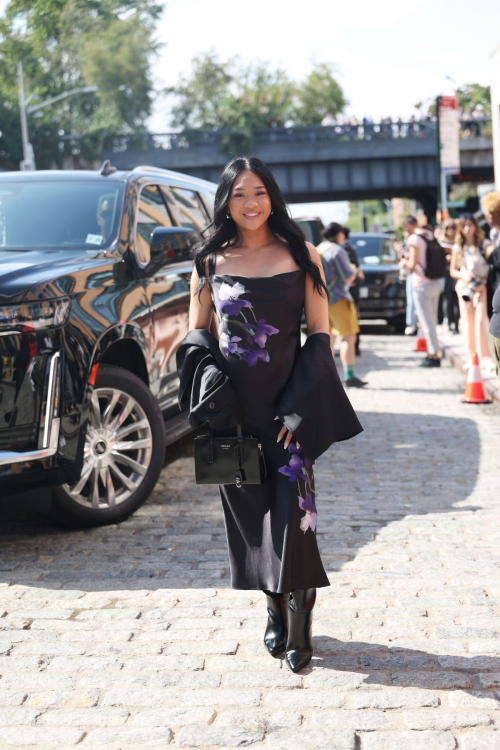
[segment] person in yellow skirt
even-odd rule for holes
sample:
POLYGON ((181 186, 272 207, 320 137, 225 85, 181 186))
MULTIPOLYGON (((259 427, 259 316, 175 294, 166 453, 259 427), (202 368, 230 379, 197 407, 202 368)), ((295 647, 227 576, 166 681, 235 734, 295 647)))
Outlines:
POLYGON ((348 287, 353 283, 356 277, 356 272, 350 263, 345 250, 335 242, 338 224, 332 223, 325 228, 323 235, 325 239, 317 248, 323 264, 329 295, 329 319, 332 353, 334 355, 336 337, 341 335, 340 355, 345 377, 344 383, 345 387, 364 387, 367 383, 356 377, 354 372, 355 360, 356 356, 355 351, 356 336, 359 331, 359 326, 355 306, 348 287))

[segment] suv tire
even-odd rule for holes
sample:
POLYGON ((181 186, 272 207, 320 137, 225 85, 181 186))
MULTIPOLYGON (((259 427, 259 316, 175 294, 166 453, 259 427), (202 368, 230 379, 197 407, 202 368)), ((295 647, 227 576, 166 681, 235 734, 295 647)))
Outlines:
POLYGON ((92 396, 91 406, 85 441, 83 468, 79 480, 75 484, 55 487, 53 495, 52 514, 56 521, 66 526, 77 527, 93 527, 121 522, 137 510, 146 500, 156 484, 164 461, 165 451, 165 427, 161 411, 147 385, 135 375, 120 367, 104 364, 99 367, 92 396))

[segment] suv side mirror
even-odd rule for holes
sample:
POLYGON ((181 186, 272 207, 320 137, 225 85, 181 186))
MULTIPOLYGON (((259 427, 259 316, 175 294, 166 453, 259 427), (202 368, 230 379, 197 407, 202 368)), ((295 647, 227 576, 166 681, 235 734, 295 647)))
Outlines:
POLYGON ((195 231, 190 228, 182 227, 156 227, 151 236, 150 245, 151 261, 174 262, 184 261, 191 258, 193 249, 200 241, 200 237, 195 231))

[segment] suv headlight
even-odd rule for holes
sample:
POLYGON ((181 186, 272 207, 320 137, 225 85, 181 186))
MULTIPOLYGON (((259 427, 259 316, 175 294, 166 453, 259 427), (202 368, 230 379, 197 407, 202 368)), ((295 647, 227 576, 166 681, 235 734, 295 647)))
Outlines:
POLYGON ((55 299, 4 305, 0 305, 0 332, 9 331, 22 333, 61 326, 66 322, 69 316, 71 302, 69 298, 55 299))

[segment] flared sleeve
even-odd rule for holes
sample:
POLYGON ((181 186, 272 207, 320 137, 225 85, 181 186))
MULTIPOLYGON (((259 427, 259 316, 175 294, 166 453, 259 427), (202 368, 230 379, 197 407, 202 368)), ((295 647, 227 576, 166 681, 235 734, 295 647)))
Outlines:
POLYGON ((324 453, 333 443, 349 439, 364 431, 341 383, 330 348, 330 336, 325 333, 318 333, 309 337, 301 350, 278 405, 277 414, 299 443, 308 457, 313 461, 324 453))

